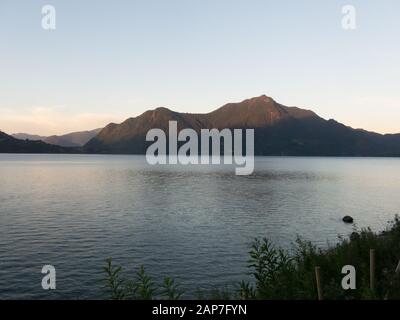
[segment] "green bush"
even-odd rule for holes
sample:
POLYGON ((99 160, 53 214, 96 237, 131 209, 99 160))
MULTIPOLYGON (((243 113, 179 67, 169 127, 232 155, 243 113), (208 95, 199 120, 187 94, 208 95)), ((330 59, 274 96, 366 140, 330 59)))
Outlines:
MULTIPOLYGON (((251 283, 242 281, 233 292, 216 289, 207 294, 199 293, 198 298, 229 299, 233 298, 242 299, 317 299, 317 293, 315 275, 315 267, 320 266, 323 297, 327 299, 400 299, 400 274, 396 274, 395 270, 400 258, 400 220, 397 215, 384 232, 375 233, 368 229, 352 233, 348 239, 339 239, 339 243, 324 250, 320 249, 308 242, 298 239, 294 245, 293 253, 277 248, 266 238, 254 241, 249 253, 250 257, 248 266, 254 279, 251 283), (342 269, 344 265, 353 265, 356 270, 356 290, 343 290, 341 283, 343 278, 342 269), (369 255, 370 249, 375 249, 376 254, 375 289, 371 292, 370 285, 370 274, 369 255)), ((165 278, 163 284, 156 286, 141 266, 134 279, 130 281, 121 278, 121 266, 113 266, 110 258, 104 270, 106 277, 104 281, 110 299, 180 299, 183 293, 171 278, 165 278)))
POLYGON ((161 285, 158 287, 154 284, 153 279, 145 272, 145 268, 141 265, 135 276, 133 280, 122 278, 122 272, 123 270, 121 266, 113 266, 111 257, 106 260, 106 265, 103 269, 106 276, 102 281, 110 299, 122 300, 126 299, 139 300, 166 299, 171 300, 177 300, 181 298, 182 294, 178 286, 173 279, 166 277, 161 285))

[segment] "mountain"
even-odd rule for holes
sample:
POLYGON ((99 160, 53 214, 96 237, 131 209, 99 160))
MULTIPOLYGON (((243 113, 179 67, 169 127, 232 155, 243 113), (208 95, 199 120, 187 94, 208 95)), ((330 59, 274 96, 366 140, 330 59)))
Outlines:
POLYGON ((103 129, 100 128, 88 131, 75 132, 63 135, 58 136, 56 135, 50 136, 45 138, 43 141, 50 144, 58 145, 66 147, 74 147, 81 146, 85 145, 85 144, 99 133, 99 132, 103 129))
POLYGON ((64 135, 43 136, 27 134, 28 133, 19 133, 11 135, 15 138, 23 140, 40 140, 49 144, 57 145, 65 147, 79 147, 84 145, 91 139, 97 135, 101 130, 101 128, 93 130, 69 133, 64 135))
POLYGON ((11 136, 17 139, 24 140, 30 140, 34 141, 41 140, 43 141, 46 137, 47 136, 33 135, 35 134, 21 133, 14 133, 16 134, 12 134, 11 136))
POLYGON ((44 142, 39 140, 35 141, 27 140, 23 140, 17 139, 1 131, 0 132, 0 153, 79 153, 82 151, 78 148, 69 148, 48 144, 44 142))
POLYGON ((83 147, 86 152, 95 153, 144 154, 151 143, 145 141, 146 134, 150 129, 159 128, 168 133, 168 121, 178 121, 178 130, 185 128, 191 128, 195 130, 215 128, 219 129, 230 128, 244 129, 249 128, 255 128, 255 155, 315 156, 400 156, 400 135, 385 135, 352 128, 344 125, 334 120, 326 120, 309 110, 281 105, 268 96, 261 96, 245 100, 239 103, 229 103, 214 111, 206 114, 194 114, 174 112, 166 108, 159 108, 148 111, 135 118, 129 118, 120 124, 110 123, 83 147))

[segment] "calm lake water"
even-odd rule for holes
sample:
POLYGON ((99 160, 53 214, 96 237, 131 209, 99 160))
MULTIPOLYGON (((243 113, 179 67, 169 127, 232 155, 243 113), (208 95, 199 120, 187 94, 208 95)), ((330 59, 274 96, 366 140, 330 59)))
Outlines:
POLYGON ((375 230, 382 230, 396 213, 400 213, 400 159, 380 158, 311 158, 257 157, 255 165, 255 173, 250 176, 235 176, 233 168, 221 166, 148 166, 142 156, 86 155, 4 155, 0 156, 0 298, 62 298, 106 298, 99 283, 105 258, 112 257, 132 275, 142 263, 156 280, 167 275, 174 276, 186 291, 186 298, 195 297, 196 289, 207 290, 217 287, 222 288, 246 278, 247 253, 254 237, 268 237, 280 246, 288 248, 298 235, 323 247, 336 241, 338 235, 348 235, 354 228, 371 227, 375 230), (46 264, 55 265, 57 272, 57 289, 52 292, 41 290, 41 267, 46 264), (344 224, 341 220, 345 214, 355 217, 356 226, 344 224))

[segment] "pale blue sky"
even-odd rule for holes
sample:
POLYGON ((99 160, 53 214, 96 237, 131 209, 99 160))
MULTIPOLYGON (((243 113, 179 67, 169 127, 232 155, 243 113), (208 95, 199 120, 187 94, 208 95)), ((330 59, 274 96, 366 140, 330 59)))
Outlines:
POLYGON ((227 103, 267 93, 282 104, 310 108, 325 118, 334 118, 349 125, 385 133, 400 132, 400 18, 400 1, 396 0, 290 0, 261 1, 249 0, 148 0, 144 1, 58 0, 0 0, 0 130, 10 133, 23 132, 42 134, 55 134, 104 126, 110 121, 119 122, 130 116, 135 116, 150 108, 165 106, 177 111, 194 112, 207 112, 227 103), (346 31, 341 28, 342 5, 354 5, 357 11, 357 30, 346 31), (46 31, 41 28, 41 7, 51 3, 56 9, 56 31, 46 31))

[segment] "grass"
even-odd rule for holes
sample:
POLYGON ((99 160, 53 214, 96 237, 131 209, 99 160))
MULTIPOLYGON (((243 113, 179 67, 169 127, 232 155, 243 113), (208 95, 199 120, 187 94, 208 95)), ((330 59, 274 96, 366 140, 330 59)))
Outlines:
MULTIPOLYGON (((367 229, 352 233, 348 239, 340 238, 338 243, 323 250, 318 248, 310 243, 299 239, 294 243, 294 249, 290 252, 276 247, 267 239, 256 239, 253 243, 250 250, 248 267, 255 281, 238 283, 237 289, 231 291, 221 290, 214 290, 208 293, 200 292, 197 296, 202 299, 276 299, 280 300, 293 299, 301 299, 312 300, 317 298, 317 292, 315 276, 315 267, 319 266, 321 270, 322 290, 325 299, 338 299, 342 300, 359 299, 400 299, 400 274, 395 273, 400 257, 400 220, 397 215, 384 231, 377 233, 367 229), (342 280, 344 276, 341 269, 346 265, 353 265, 356 270, 356 290, 343 290, 342 285, 342 280), (370 274, 369 255, 370 249, 375 249, 376 257, 375 287, 373 292, 370 288, 370 274)), ((155 284, 152 278, 147 275, 143 266, 139 268, 133 280, 122 278, 122 267, 113 265, 112 260, 108 259, 104 269, 105 277, 103 281, 109 299, 163 299, 176 300, 182 298, 184 294, 172 278, 165 278, 162 284, 155 284)))

